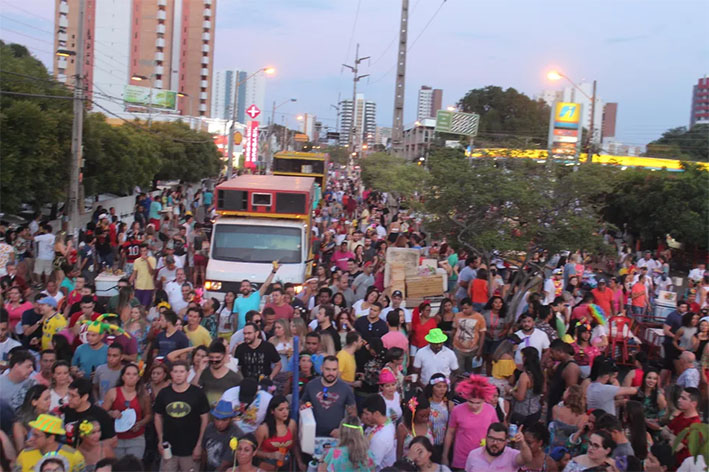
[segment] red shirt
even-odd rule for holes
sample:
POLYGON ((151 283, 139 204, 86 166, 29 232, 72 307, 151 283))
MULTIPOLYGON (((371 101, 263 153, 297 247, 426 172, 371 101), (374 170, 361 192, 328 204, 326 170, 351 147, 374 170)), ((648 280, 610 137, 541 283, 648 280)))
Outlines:
POLYGON ((611 317, 611 305, 613 298, 613 291, 607 288, 602 291, 596 288, 591 291, 594 298, 594 303, 602 308, 607 317, 611 317))
MULTIPOLYGON (((69 324, 68 327, 73 327, 77 322, 81 316, 83 312, 79 311, 74 313, 70 316, 69 324)), ((95 312, 93 312, 91 316, 91 320, 94 321, 102 314, 95 312)))
MULTIPOLYGON (((668 427, 674 435, 678 435, 683 430, 692 424, 700 422, 700 417, 697 415, 688 418, 684 416, 683 412, 669 422, 668 427)), ((679 466, 690 454, 687 446, 688 442, 688 436, 681 442, 686 446, 676 453, 676 462, 679 466)))
POLYGON ((488 300, 488 281, 485 279, 479 279, 477 278, 472 281, 470 292, 471 299, 473 303, 481 303, 485 304, 488 300))
POLYGON ((421 324, 420 315, 418 307, 413 310, 412 316, 411 339, 411 345, 421 349, 430 343, 424 339, 431 329, 437 328, 437 322, 435 318, 431 317, 423 324, 421 324))

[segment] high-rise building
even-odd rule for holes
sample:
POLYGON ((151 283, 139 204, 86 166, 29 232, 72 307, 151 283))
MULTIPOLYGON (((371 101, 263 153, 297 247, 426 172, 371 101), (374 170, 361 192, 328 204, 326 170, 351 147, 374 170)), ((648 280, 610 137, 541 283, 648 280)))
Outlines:
MULTIPOLYGON (((85 0, 84 23, 84 73, 88 96, 113 113, 128 111, 145 111, 146 107, 128 106, 124 103, 125 85, 136 85, 153 89, 149 96, 154 100, 160 93, 155 89, 179 92, 175 108, 169 112, 209 117, 216 8, 216 0, 85 0)), ((76 52, 79 21, 79 0, 55 0, 55 49, 76 52)), ((54 56, 54 75, 61 82, 73 82, 76 69, 74 56, 54 56)), ((148 108, 155 114, 162 109, 154 105, 148 108)))
MULTIPOLYGON (((354 126, 355 137, 354 144, 356 149, 360 151, 362 143, 367 143, 370 147, 375 143, 376 125, 376 105, 374 101, 366 101, 363 94, 357 94, 354 116, 355 121, 354 126)), ((352 100, 344 100, 339 103, 340 109, 340 146, 347 146, 349 142, 349 137, 352 130, 352 114, 353 105, 352 100)))
POLYGON ((417 120, 436 117, 437 112, 442 108, 442 95, 443 91, 440 89, 433 89, 429 86, 422 85, 420 89, 418 95, 417 116, 417 120))
POLYGON ((308 141, 312 142, 316 142, 318 138, 315 132, 316 116, 308 113, 302 114, 302 129, 301 127, 302 132, 308 136, 308 141))
POLYGON ((610 102, 605 104, 603 108, 602 129, 602 139, 611 137, 615 137, 618 103, 610 102))
POLYGON ((238 83, 236 120, 241 123, 251 120, 244 111, 254 104, 262 113, 256 120, 264 121, 265 78, 263 73, 258 73, 249 78, 249 73, 238 70, 223 70, 215 73, 212 85, 213 92, 212 97, 211 117, 230 120, 232 116, 232 109, 234 101, 234 90, 238 83))
MULTIPOLYGON (((593 87, 592 83, 585 82, 578 84, 578 89, 571 85, 567 86, 562 90, 547 90, 542 92, 538 97, 544 100, 550 107, 556 101, 580 103, 582 107, 581 126, 587 130, 590 128, 591 116, 591 100, 587 97, 592 97, 593 87)), ((604 109, 604 103, 597 94, 594 115, 594 123, 593 142, 597 144, 601 143, 602 126, 604 109)), ((583 137, 584 143, 587 137, 583 137)))
POLYGON ((697 84, 693 86, 692 101, 692 105, 690 119, 690 128, 697 124, 709 124, 709 76, 705 75, 704 77, 699 79, 697 84))

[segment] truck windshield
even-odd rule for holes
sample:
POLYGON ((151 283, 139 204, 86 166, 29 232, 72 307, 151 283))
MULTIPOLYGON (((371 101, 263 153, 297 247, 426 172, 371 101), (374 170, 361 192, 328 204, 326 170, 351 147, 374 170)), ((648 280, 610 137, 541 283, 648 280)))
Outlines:
POLYGON ((212 250, 212 258, 217 260, 262 263, 269 263, 277 259, 282 263, 301 263, 302 252, 301 230, 297 228, 265 226, 237 225, 222 225, 216 224, 215 229, 214 242, 212 250))

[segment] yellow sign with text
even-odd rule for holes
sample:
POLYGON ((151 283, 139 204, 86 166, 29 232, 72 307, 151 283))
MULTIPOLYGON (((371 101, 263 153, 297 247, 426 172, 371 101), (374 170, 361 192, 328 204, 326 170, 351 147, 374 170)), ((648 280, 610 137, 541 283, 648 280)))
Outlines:
POLYGON ((559 102, 555 104, 555 117, 554 121, 564 123, 579 123, 581 116, 581 106, 579 103, 565 102, 559 102))

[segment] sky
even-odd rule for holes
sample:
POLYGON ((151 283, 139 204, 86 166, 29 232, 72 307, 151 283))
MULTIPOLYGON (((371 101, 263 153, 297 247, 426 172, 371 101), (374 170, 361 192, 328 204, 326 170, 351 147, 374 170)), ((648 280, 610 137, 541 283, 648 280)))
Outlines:
MULTIPOLYGON (((576 1, 536 0, 410 0, 407 73, 404 122, 415 121, 417 92, 422 84, 443 89, 443 107, 455 104, 468 90, 491 85, 512 87, 532 97, 547 89, 561 88, 561 83, 550 83, 545 75, 552 67, 562 71, 577 83, 597 79, 599 97, 606 102, 618 102, 616 138, 623 143, 644 145, 669 128, 688 125, 693 85, 709 71, 709 39, 706 34, 709 0, 600 0, 576 1)), ((215 70, 234 68, 248 71, 271 65, 278 71, 267 79, 266 104, 297 98, 279 109, 275 120, 295 126, 295 115, 311 113, 334 129, 338 97, 352 97, 352 73, 341 64, 352 64, 358 42, 361 56, 372 56, 361 64, 360 74, 371 74, 359 82, 358 91, 377 104, 377 121, 380 126, 392 126, 394 83, 401 0, 217 0, 215 70)), ((35 55, 51 68, 54 0, 0 0, 0 39, 25 44, 35 55)))

